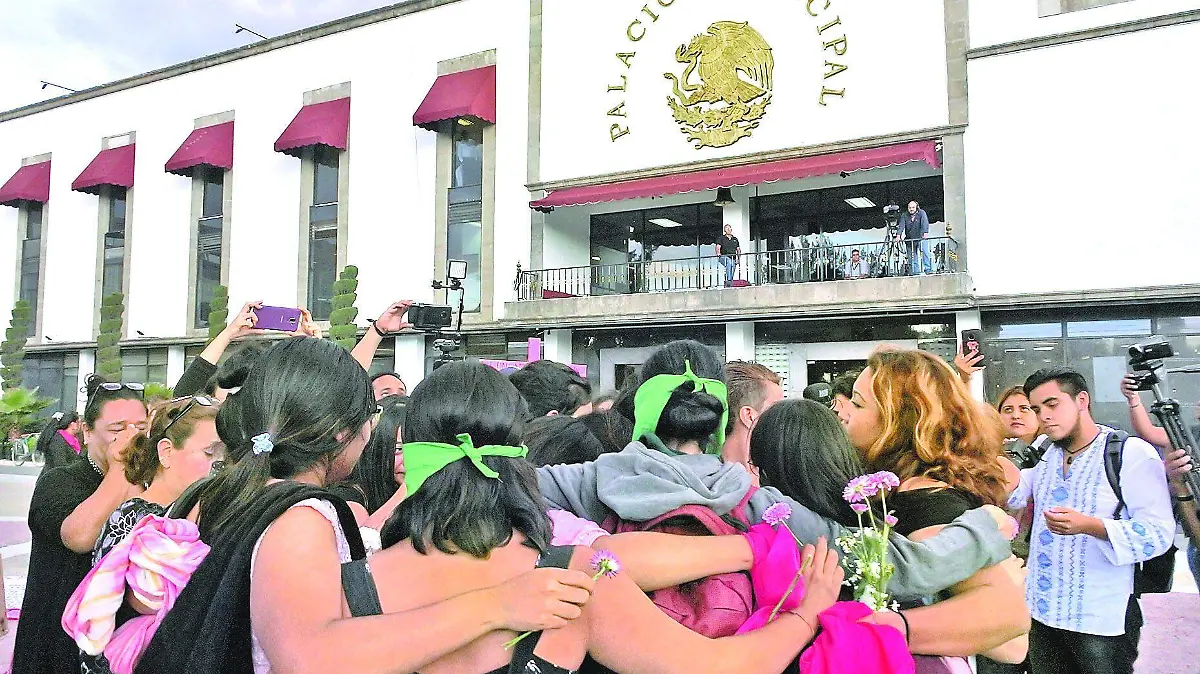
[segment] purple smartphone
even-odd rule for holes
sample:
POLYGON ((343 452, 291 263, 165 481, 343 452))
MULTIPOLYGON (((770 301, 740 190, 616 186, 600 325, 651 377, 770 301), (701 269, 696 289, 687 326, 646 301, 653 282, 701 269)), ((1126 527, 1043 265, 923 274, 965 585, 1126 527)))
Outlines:
POLYGON ((294 332, 300 327, 301 309, 270 306, 263 306, 254 310, 257 320, 254 328, 261 329, 288 332, 294 332))

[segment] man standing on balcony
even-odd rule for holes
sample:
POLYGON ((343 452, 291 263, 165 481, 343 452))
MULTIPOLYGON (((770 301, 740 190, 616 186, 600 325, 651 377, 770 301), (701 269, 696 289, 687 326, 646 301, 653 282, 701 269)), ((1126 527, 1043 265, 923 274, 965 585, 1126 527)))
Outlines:
POLYGON ((724 224, 724 234, 717 239, 717 253, 721 258, 721 262, 725 269, 725 287, 732 287, 736 269, 741 255, 740 242, 733 234, 733 227, 729 224, 724 224))
POLYGON ((905 240, 910 266, 910 274, 915 275, 921 273, 932 273, 932 266, 927 237, 929 230, 929 221, 926 212, 920 208, 917 201, 909 201, 907 212, 902 215, 900 223, 901 234, 905 240))
POLYGON ((843 276, 847 279, 857 279, 869 276, 869 265, 861 257, 859 249, 853 249, 851 253, 851 259, 846 263, 843 276))

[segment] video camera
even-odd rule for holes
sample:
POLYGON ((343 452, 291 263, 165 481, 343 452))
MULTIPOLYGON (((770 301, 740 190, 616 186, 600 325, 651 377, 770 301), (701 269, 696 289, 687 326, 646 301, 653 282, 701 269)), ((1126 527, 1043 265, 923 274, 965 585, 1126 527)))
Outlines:
POLYGON ((1131 369, 1130 378, 1134 380, 1136 391, 1152 391, 1156 385, 1162 383, 1162 376, 1164 365, 1164 360, 1175 355, 1174 351, 1170 344, 1164 340, 1154 342, 1132 345, 1129 349, 1128 363, 1131 369))

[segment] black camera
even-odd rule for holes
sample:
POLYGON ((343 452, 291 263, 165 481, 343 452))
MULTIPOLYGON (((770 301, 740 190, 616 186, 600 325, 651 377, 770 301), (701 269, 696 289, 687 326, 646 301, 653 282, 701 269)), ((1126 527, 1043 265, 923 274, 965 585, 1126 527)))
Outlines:
POLYGON ((898 214, 901 210, 899 205, 891 204, 883 207, 883 212, 885 216, 894 215, 898 214))
POLYGON ((433 332, 439 331, 450 326, 452 319, 452 310, 449 306, 424 304, 414 304, 409 307, 407 317, 408 321, 416 331, 433 332))
POLYGON ((1135 367, 1149 361, 1166 359, 1174 356, 1175 354, 1170 344, 1166 340, 1150 343, 1132 345, 1129 349, 1129 362, 1131 366, 1135 367))

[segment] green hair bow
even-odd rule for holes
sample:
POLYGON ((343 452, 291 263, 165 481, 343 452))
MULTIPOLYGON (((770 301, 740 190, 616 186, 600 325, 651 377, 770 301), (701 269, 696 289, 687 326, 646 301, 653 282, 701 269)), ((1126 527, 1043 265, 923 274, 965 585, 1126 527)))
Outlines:
POLYGON ((483 457, 492 456, 512 458, 525 458, 529 448, 522 446, 487 445, 476 448, 469 434, 463 433, 456 436, 461 444, 455 445, 446 443, 424 442, 407 443, 403 445, 404 461, 406 470, 405 481, 408 496, 412 496, 424 483, 427 479, 452 463, 465 458, 469 460, 486 477, 499 480, 499 474, 483 462, 483 457))
POLYGON ((715 397, 721 402, 723 409, 720 424, 705 453, 719 455, 723 447, 728 417, 727 387, 722 381, 698 377, 692 370, 690 361, 685 361, 685 371, 682 375, 663 374, 652 377, 640 385, 634 397, 634 420, 633 441, 638 441, 648 434, 655 433, 665 407, 672 394, 681 386, 689 382, 693 384, 694 390, 705 392, 715 397))

